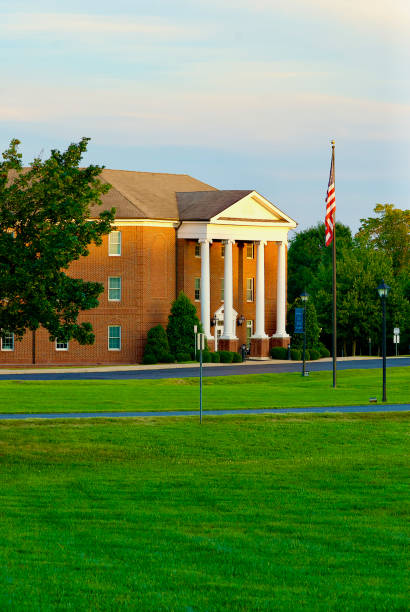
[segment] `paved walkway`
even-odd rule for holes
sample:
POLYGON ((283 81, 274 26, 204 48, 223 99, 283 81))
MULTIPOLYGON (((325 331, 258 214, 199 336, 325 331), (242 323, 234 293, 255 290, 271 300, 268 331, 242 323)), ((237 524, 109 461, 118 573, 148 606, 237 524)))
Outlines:
MULTIPOLYGON (((373 405, 326 407, 289 408, 277 409, 255 409, 233 410, 207 410, 203 411, 203 417, 209 416, 240 415, 290 414, 329 413, 350 413, 405 412, 410 411, 410 404, 388 404, 379 406, 373 405)), ((0 414, 0 420, 52 419, 71 418, 103 418, 168 417, 181 417, 192 416, 199 417, 199 410, 193 411, 144 412, 124 412, 54 413, 16 414, 0 414)))

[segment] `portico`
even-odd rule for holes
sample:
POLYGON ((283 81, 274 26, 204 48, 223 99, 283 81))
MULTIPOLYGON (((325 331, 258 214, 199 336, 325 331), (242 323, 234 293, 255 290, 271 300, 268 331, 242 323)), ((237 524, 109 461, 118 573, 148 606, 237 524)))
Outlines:
MULTIPOLYGON (((242 331, 235 323, 234 312, 255 330, 251 337, 251 355, 260 358, 268 356, 270 345, 288 346, 289 338, 286 329, 286 256, 288 231, 297 224, 256 192, 248 192, 242 197, 236 198, 237 192, 230 192, 234 201, 221 203, 222 208, 204 220, 184 219, 178 231, 178 239, 200 243, 201 270, 200 275, 200 306, 201 320, 210 348, 214 348, 214 337, 211 323, 218 311, 220 317, 223 311, 223 332, 218 341, 218 349, 237 350, 244 340, 245 326, 242 331), (223 282, 223 309, 214 307, 222 300, 218 293, 223 282), (248 258, 244 250, 251 246, 252 258, 248 258), (222 267, 221 257, 223 257, 223 278, 220 278, 222 267)), ((196 194, 202 205, 215 201, 215 193, 196 194)))

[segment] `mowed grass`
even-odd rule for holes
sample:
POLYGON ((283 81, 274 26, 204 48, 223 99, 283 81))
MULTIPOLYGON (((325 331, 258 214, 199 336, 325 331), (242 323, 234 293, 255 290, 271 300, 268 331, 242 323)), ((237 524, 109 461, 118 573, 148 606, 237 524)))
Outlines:
POLYGON ((408 494, 406 465, 408 417, 398 413, 387 415, 280 416, 207 418, 201 428, 195 418, 110 420, 0 422, 1 484, 0 519, 0 607, 1 611, 96 610, 179 611, 260 610, 407 610, 406 587, 406 560, 408 494))
MULTIPOLYGON (((197 378, 183 379, 91 381, 0 381, 0 413, 10 413, 135 411, 196 410, 199 405, 199 383, 197 378)), ((245 375, 204 378, 203 408, 210 409, 283 408, 290 407, 331 406, 369 404, 369 397, 376 397, 380 403, 382 396, 381 370, 345 370, 338 373, 337 389, 332 389, 332 372, 312 372, 309 377, 304 378, 298 373, 245 375)), ((396 367, 389 370, 387 399, 391 403, 407 403, 410 397, 410 368, 396 367)))

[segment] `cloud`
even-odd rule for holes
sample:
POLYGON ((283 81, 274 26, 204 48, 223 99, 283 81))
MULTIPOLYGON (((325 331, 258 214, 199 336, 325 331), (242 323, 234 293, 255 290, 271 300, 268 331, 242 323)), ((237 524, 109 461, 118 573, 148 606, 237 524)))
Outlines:
POLYGON ((159 18, 138 18, 127 16, 106 16, 94 14, 54 13, 10 13, 1 16, 0 31, 14 35, 19 35, 50 33, 57 35, 68 34, 76 36, 93 35, 138 35, 170 40, 177 40, 186 35, 188 31, 195 35, 199 33, 196 29, 188 28, 171 23, 159 18))

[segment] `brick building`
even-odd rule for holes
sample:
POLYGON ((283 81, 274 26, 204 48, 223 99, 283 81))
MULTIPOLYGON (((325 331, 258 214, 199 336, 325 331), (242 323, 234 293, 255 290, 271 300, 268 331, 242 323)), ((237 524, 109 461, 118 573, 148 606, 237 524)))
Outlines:
POLYGON ((96 338, 94 346, 80 346, 75 340, 68 343, 51 342, 46 330, 38 330, 34 339, 29 331, 21 341, 15 341, 12 333, 1 338, 0 364, 104 364, 141 362, 147 331, 157 323, 166 326, 171 303, 182 289, 195 305, 211 348, 235 350, 244 343, 248 343, 254 356, 267 357, 270 345, 288 346, 289 337, 286 332, 286 259, 288 230, 297 226, 294 221, 255 191, 218 190, 186 175, 118 171, 105 169, 101 178, 112 185, 110 192, 103 197, 103 206, 91 209, 91 217, 96 217, 103 207, 116 207, 115 227, 100 247, 92 246, 88 257, 73 262, 69 272, 72 276, 103 283, 105 289, 98 308, 82 313, 79 320, 91 322, 96 338))

